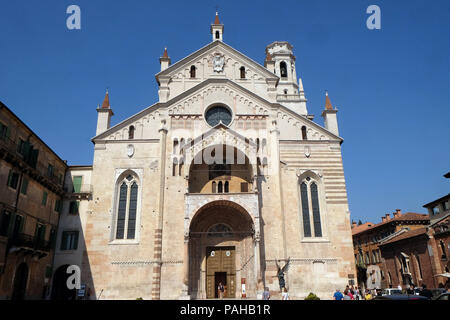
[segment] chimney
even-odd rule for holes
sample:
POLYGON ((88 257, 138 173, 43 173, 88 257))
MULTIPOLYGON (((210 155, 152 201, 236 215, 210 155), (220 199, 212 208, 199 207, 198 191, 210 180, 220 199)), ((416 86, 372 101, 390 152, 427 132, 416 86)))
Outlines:
POLYGON ((395 219, 396 218, 401 216, 401 209, 396 209, 396 212, 393 213, 395 219))
POLYGON ((357 222, 353 221, 352 222, 352 228, 356 227, 357 226, 357 222))
POLYGON ((388 221, 392 218, 390 218, 390 214, 386 214, 385 217, 386 221, 388 221))
POLYGON ((381 218, 383 223, 387 221, 386 218, 386 216, 384 216, 381 218))

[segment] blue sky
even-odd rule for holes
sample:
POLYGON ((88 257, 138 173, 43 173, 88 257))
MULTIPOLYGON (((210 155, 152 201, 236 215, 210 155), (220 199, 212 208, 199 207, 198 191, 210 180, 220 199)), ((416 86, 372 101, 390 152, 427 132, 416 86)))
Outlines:
POLYGON ((115 115, 111 122, 115 124, 157 101, 157 86, 154 76, 160 69, 159 58, 166 45, 173 63, 212 41, 209 28, 218 4, 221 21, 225 26, 224 41, 256 61, 263 63, 266 46, 276 40, 289 41, 294 47, 298 77, 302 77, 308 101, 308 111, 322 124, 320 114, 324 104, 324 91, 328 89, 332 103, 339 108, 338 116, 341 135, 344 139, 343 156, 352 219, 379 222, 382 216, 399 208, 405 211, 426 212, 422 205, 449 193, 449 182, 442 175, 450 170, 450 61, 450 1, 402 1, 325 0, 311 1, 149 1, 138 0, 118 1, 86 0, 2 1, 0 7, 0 99, 9 107, 63 158, 71 164, 92 164, 93 146, 90 140, 95 134, 98 104, 102 102, 106 87, 110 88, 110 99, 115 115), (367 30, 366 25, 366 8, 373 3, 381 7, 382 30, 367 30), (81 30, 67 30, 66 25, 66 9, 71 3, 81 7, 81 30))

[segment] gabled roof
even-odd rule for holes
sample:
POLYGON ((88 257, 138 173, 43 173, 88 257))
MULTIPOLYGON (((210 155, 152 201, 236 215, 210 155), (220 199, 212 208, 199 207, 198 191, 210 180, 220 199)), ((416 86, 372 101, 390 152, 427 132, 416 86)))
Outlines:
POLYGON ((420 228, 401 233, 401 234, 398 235, 387 241, 380 244, 380 246, 397 242, 403 240, 408 239, 419 236, 428 234, 427 233, 427 227, 422 227, 424 228, 420 228))
POLYGON ((205 53, 210 50, 214 49, 218 47, 222 47, 223 49, 231 51, 234 54, 240 57, 249 64, 253 66, 266 76, 268 78, 279 80, 279 77, 258 63, 237 50, 230 46, 219 40, 214 40, 216 41, 212 42, 173 64, 166 69, 160 72, 155 75, 157 82, 160 76, 166 76, 177 70, 191 61, 197 59, 201 55, 205 53))
POLYGON ((364 229, 360 229, 359 231, 352 232, 352 235, 354 235, 362 233, 366 231, 370 230, 386 225, 390 223, 400 222, 419 221, 429 222, 429 216, 425 214, 414 213, 412 212, 408 212, 398 216, 381 222, 370 227, 364 229))
POLYGON ((278 103, 271 103, 260 96, 238 84, 228 79, 221 79, 211 78, 204 81, 164 103, 159 102, 124 120, 110 128, 104 132, 92 138, 91 141, 104 138, 119 129, 124 127, 128 124, 158 109, 173 105, 174 104, 200 89, 210 84, 221 83, 229 85, 241 91, 262 103, 263 104, 274 109, 279 109, 296 119, 302 121, 318 130, 319 130, 337 140, 341 143, 344 142, 342 138, 330 132, 326 129, 304 116, 302 116, 292 111, 286 107, 278 103))

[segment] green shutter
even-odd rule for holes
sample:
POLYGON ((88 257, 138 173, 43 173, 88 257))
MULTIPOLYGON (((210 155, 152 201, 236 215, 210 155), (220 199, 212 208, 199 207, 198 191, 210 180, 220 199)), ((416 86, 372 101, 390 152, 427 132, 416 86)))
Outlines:
POLYGON ((28 179, 24 177, 22 182, 21 193, 25 195, 27 194, 27 190, 29 181, 28 179))
POLYGON ((62 250, 66 250, 67 248, 67 244, 68 236, 67 238, 68 233, 67 232, 63 232, 62 235, 61 245, 60 249, 62 250))
POLYGON ((60 199, 57 199, 55 203, 55 208, 54 210, 59 213, 61 212, 62 203, 60 199))
POLYGON ((25 218, 22 216, 21 215, 19 230, 20 233, 23 233, 24 224, 25 218))
POLYGON ((72 249, 75 250, 77 250, 78 246, 78 242, 79 232, 77 232, 79 231, 75 232, 75 238, 74 245, 72 249))
POLYGON ((79 193, 81 189, 82 180, 82 176, 74 176, 73 179, 73 187, 74 193, 79 193))
POLYGON ((6 138, 9 139, 10 135, 10 128, 8 127, 6 127, 6 138))
POLYGON ((11 186, 12 173, 12 169, 11 171, 10 169, 7 182, 7 186, 11 186))
POLYGON ((47 202, 47 198, 48 194, 45 190, 43 193, 42 203, 41 204, 45 206, 47 202))
POLYGON ((8 236, 10 236, 13 232, 13 230, 15 223, 16 214, 13 212, 11 212, 10 215, 10 220, 8 230, 8 236))

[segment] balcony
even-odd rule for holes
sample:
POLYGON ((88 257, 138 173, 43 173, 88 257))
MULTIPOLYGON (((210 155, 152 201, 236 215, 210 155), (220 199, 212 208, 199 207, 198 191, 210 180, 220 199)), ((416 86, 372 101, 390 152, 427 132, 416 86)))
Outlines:
POLYGON ((48 255, 49 251, 53 248, 51 242, 39 239, 33 236, 27 234, 21 233, 17 235, 10 238, 9 251, 11 253, 19 253, 30 254, 36 256, 40 259, 48 255))
POLYGON ((90 184, 81 184, 83 185, 72 186, 74 185, 64 187, 64 191, 66 192, 66 198, 73 199, 77 199, 88 198, 92 195, 93 191, 93 186, 90 184))

